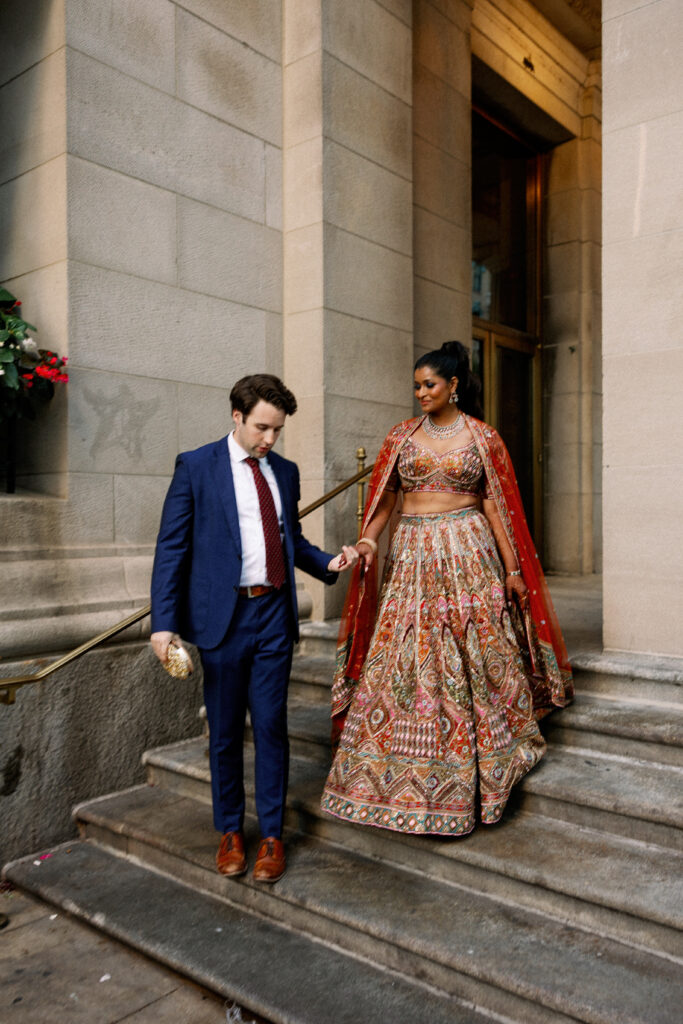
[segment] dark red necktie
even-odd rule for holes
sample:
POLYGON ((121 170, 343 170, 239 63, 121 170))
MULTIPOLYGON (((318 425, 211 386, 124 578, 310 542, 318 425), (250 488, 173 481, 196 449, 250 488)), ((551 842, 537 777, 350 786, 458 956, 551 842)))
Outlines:
POLYGON ((257 459, 249 456, 246 460, 253 473, 259 500, 262 525, 265 543, 266 559, 266 569, 269 582, 276 588, 280 588, 285 581, 285 567, 278 518, 271 489, 262 472, 257 459))

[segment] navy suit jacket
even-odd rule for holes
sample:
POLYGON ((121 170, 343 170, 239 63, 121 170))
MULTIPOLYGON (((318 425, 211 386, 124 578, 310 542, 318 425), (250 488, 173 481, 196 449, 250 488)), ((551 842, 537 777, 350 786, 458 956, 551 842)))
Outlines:
MULTIPOLYGON (((241 546, 238 516, 227 437, 177 457, 174 475, 164 503, 153 568, 151 590, 151 632, 171 631, 202 648, 211 649, 222 642, 235 611, 241 574, 241 546)), ((284 548, 292 640, 298 640, 298 619, 294 566, 327 583, 335 582, 338 574, 326 571, 332 556, 309 543, 302 534, 298 516, 298 501, 300 496, 299 473, 296 465, 271 451, 268 456, 281 495, 284 532, 284 548)))

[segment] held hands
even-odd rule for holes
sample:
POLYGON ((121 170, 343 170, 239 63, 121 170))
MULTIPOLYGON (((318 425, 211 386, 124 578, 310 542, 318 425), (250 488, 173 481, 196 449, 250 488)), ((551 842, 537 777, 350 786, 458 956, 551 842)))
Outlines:
POLYGON ((359 553, 354 546, 343 545, 342 552, 330 561, 327 568, 329 572, 343 572, 353 567, 359 561, 359 553))
POLYGON ((360 549, 359 553, 363 563, 363 569, 367 570, 371 565, 377 553, 378 547, 377 542, 371 538, 367 537, 363 537, 358 541, 356 546, 360 549))

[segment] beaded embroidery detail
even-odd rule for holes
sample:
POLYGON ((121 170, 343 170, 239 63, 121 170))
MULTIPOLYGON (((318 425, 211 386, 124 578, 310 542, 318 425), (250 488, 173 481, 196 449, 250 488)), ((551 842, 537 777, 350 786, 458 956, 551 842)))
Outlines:
POLYGON ((463 494, 480 494, 483 474, 483 464, 474 440, 464 447, 456 448, 440 454, 410 438, 405 443, 399 455, 397 465, 401 487, 404 492, 430 491, 463 494))

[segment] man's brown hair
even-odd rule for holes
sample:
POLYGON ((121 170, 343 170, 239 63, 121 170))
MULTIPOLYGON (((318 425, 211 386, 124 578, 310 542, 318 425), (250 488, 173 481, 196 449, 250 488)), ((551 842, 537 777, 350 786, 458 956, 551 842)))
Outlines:
POLYGON ((297 405, 295 397, 279 378, 270 374, 254 374, 242 378, 236 382, 231 391, 230 396, 232 410, 240 411, 246 419, 260 399, 266 402, 289 415, 296 413, 297 405))

